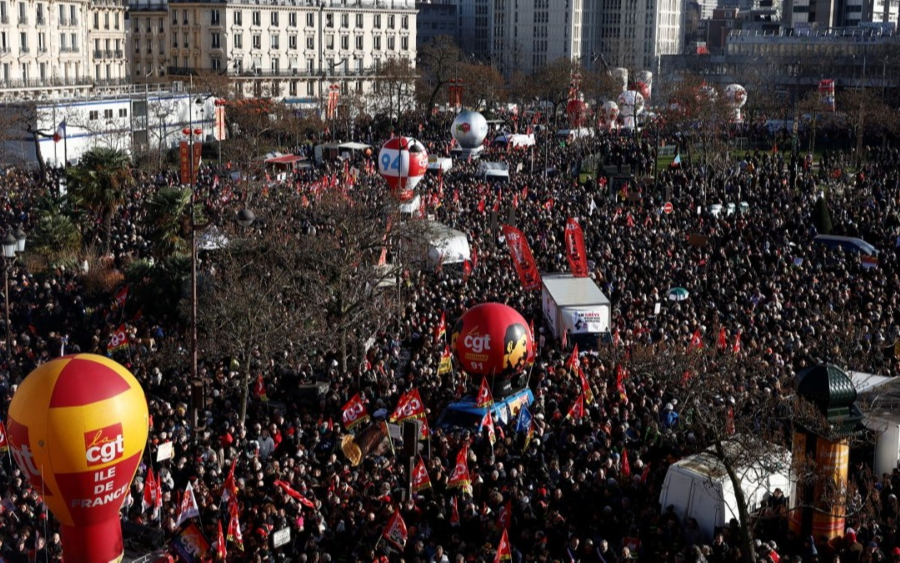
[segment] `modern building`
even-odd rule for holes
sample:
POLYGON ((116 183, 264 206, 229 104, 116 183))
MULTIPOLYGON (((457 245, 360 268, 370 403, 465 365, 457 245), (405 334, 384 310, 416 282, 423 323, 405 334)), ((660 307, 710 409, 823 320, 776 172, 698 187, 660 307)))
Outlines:
POLYGON ((415 6, 417 11, 416 38, 417 50, 421 50, 426 45, 439 36, 447 36, 457 39, 458 21, 458 6, 450 2, 434 2, 430 1, 416 2, 415 6))
POLYGON ((787 27, 804 30, 814 28, 824 29, 838 27, 849 27, 856 26, 864 22, 893 23, 895 28, 898 20, 898 11, 900 4, 895 0, 784 0, 783 20, 787 27))
POLYGON ((0 0, 0 98, 20 101, 24 99, 45 99, 60 96, 87 95, 101 88, 123 84, 127 79, 125 49, 125 6, 122 0, 94 0, 40 1, 0 0))
POLYGON ((679 0, 590 0, 592 4, 589 9, 593 14, 588 18, 591 24, 585 26, 583 51, 602 55, 610 66, 627 68, 634 73, 642 70, 657 71, 660 63, 660 56, 681 53, 683 44, 683 3, 679 0))
POLYGON ((323 100, 333 85, 344 95, 362 95, 372 87, 375 72, 390 59, 405 59, 413 66, 416 54, 416 8, 413 0, 172 0, 166 4, 157 5, 136 0, 131 9, 129 27, 135 33, 129 49, 133 58, 132 77, 136 82, 165 73, 178 81, 202 74, 220 75, 237 81, 242 95, 294 99, 323 100))

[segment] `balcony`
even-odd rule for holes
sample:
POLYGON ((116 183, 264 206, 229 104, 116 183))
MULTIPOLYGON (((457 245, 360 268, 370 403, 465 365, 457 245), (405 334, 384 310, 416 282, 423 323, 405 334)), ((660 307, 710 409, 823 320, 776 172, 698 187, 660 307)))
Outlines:
POLYGON ((9 22, 9 16, 6 14, 2 14, 4 15, 0 15, 0 23, 4 24, 8 24, 9 22))
POLYGON ((66 17, 60 17, 59 20, 59 26, 67 26, 69 25, 68 20, 66 17))
POLYGON ((5 54, 10 54, 11 52, 11 48, 7 46, 2 46, 4 47, 0 47, 0 55, 5 54))
POLYGON ((58 87, 85 86, 90 86, 94 82, 89 78, 85 77, 75 78, 48 77, 46 78, 14 79, 0 79, 0 90, 7 89, 35 88, 58 87))
POLYGON ((124 52, 121 50, 116 50, 112 52, 113 54, 113 58, 120 59, 124 57, 124 52))
POLYGON ((36 25, 41 26, 42 26, 46 25, 46 21, 44 17, 42 16, 38 16, 36 19, 36 25))
POLYGON ((20 53, 25 54, 31 53, 29 47, 25 46, 24 46, 20 48, 20 53))
POLYGON ((39 46, 38 49, 38 54, 46 54, 48 51, 47 47, 45 46, 39 46))
POLYGON ((148 2, 130 3, 128 10, 134 12, 165 12, 167 9, 167 4, 164 2, 157 2, 152 1, 148 2))
POLYGON ((94 50, 93 53, 93 57, 95 60, 104 58, 104 51, 100 50, 94 50))
POLYGON ((18 20, 18 24, 21 25, 28 25, 29 21, 27 17, 28 16, 19 16, 18 20))

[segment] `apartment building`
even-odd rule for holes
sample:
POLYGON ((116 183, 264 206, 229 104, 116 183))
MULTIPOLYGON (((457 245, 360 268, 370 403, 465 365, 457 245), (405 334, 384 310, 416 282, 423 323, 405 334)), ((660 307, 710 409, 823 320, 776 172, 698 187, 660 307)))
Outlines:
POLYGON ((133 3, 129 16, 133 35, 129 49, 134 62, 130 71, 135 81, 149 80, 163 74, 182 79, 202 73, 217 73, 239 81, 245 95, 281 98, 321 99, 333 84, 344 93, 365 93, 371 88, 376 70, 390 58, 403 58, 414 64, 416 53, 416 12, 414 0, 171 0, 167 4, 133 3))
POLYGON ((0 98, 24 99, 82 95, 98 87, 111 86, 122 83, 127 77, 125 52, 125 6, 122 0, 70 0, 64 1, 0 0, 0 98))
POLYGON ((590 23, 585 25, 584 51, 603 55, 611 66, 627 68, 632 71, 649 70, 658 71, 660 56, 681 53, 683 43, 683 3, 679 0, 586 0, 592 4, 586 9, 591 13, 588 19, 590 23))

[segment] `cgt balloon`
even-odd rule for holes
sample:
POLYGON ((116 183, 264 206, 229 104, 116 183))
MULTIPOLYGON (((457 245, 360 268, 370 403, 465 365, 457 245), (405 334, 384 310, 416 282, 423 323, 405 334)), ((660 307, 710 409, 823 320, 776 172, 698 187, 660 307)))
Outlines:
POLYGON ((91 354, 77 354, 54 359, 31 372, 20 385, 10 404, 7 428, 11 453, 17 465, 61 524, 61 537, 66 561, 80 563, 104 563, 121 560, 124 550, 119 512, 128 494, 137 467, 141 460, 148 435, 148 408, 144 393, 136 379, 122 366, 108 358, 91 354))
POLYGON ((387 181, 393 195, 401 201, 408 201, 414 197, 413 190, 422 179, 427 171, 428 159, 427 151, 422 143, 410 137, 396 137, 387 141, 380 150, 378 161, 380 174, 387 181))
POLYGON ((531 332, 523 317, 514 309, 506 305, 498 303, 484 303, 469 309, 457 322, 451 334, 451 349, 463 370, 472 375, 480 375, 505 379, 522 372, 533 358, 535 352, 531 332))
POLYGON ((457 115, 451 126, 451 135, 456 140, 460 147, 467 149, 473 149, 481 145, 488 133, 488 124, 483 115, 477 112, 466 110, 457 115))

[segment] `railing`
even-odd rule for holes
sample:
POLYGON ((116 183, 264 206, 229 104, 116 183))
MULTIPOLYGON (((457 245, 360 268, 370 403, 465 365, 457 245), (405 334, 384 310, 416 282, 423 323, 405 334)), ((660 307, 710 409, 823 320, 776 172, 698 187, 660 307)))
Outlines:
POLYGON ((68 26, 68 19, 65 17, 60 17, 58 21, 59 25, 62 26, 68 26))
POLYGON ((19 16, 18 20, 18 24, 21 25, 26 25, 28 24, 28 20, 27 16, 19 16))
POLYGON ((133 3, 129 5, 129 11, 166 11, 168 5, 164 2, 143 2, 139 3, 133 3))
MULTIPOLYGON (((317 78, 321 79, 345 77, 349 78, 370 76, 374 74, 374 69, 354 70, 347 70, 339 69, 328 71, 313 71, 306 69, 284 69, 272 70, 268 69, 252 70, 245 69, 237 70, 230 69, 227 73, 228 77, 261 78, 317 78)), ((187 67, 167 67, 167 73, 172 76, 184 76, 197 75, 202 71, 213 73, 213 69, 198 69, 187 67)))
POLYGON ((29 47, 25 46, 24 46, 20 48, 20 52, 23 53, 29 53, 30 51, 29 47))
POLYGON ((40 54, 47 53, 48 50, 46 46, 41 46, 39 47, 38 48, 38 53, 40 54))
POLYGON ((55 87, 88 86, 93 84, 92 80, 86 77, 74 78, 70 78, 48 77, 49 78, 13 79, 5 79, 0 78, 0 89, 28 88, 55 87))
POLYGON ((40 16, 39 15, 36 19, 36 25, 46 25, 46 21, 44 17, 40 16))
POLYGON ((2 46, 4 47, 0 47, 0 54, 7 54, 11 53, 11 48, 7 46, 2 46))
POLYGON ((2 15, 0 15, 0 23, 4 24, 8 24, 9 22, 9 16, 6 14, 2 15))
POLYGON ((104 52, 101 50, 94 50, 93 54, 93 58, 96 59, 102 59, 103 57, 104 52))
POLYGON ((125 53, 121 50, 117 50, 113 51, 113 57, 119 59, 123 58, 124 54, 125 53))

